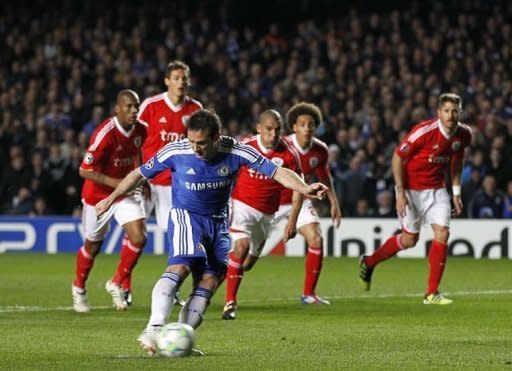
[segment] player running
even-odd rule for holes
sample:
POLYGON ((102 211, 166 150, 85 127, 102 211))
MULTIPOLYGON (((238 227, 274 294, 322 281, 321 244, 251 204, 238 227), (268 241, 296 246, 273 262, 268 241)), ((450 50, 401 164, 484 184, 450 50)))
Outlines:
MULTIPOLYGON (((322 123, 322 115, 320 109, 312 103, 300 102, 291 107, 287 114, 287 122, 294 133, 285 138, 289 145, 299 153, 300 167, 308 184, 316 177, 319 181, 327 186, 327 194, 330 204, 330 213, 337 229, 340 225, 341 219, 340 206, 334 188, 328 165, 328 148, 326 144, 313 136, 316 129, 322 123)), ((307 251, 305 265, 305 278, 303 292, 301 299, 303 304, 331 304, 328 300, 316 295, 316 288, 322 268, 323 258, 323 238, 319 223, 318 215, 310 200, 306 198, 303 203, 297 221, 297 230, 305 238, 307 245, 307 251)), ((283 233, 275 230, 282 219, 289 218, 292 207, 292 195, 290 190, 284 190, 281 194, 279 209, 275 215, 273 226, 273 233, 283 233)))
MULTIPOLYGON (((242 167, 232 194, 231 205, 231 220, 230 233, 234 245, 233 250, 229 253, 228 268, 226 276, 226 298, 222 318, 226 320, 235 319, 237 307, 237 293, 245 271, 250 270, 260 255, 271 226, 274 213, 278 210, 281 191, 285 189, 281 184, 263 174, 259 173, 253 169, 242 167)), ((259 123, 256 124, 257 135, 245 141, 246 144, 256 149, 273 163, 296 172, 300 173, 298 156, 280 136, 282 127, 282 117, 276 110, 266 110, 261 114, 259 123)), ((285 241, 295 236, 297 219, 303 198, 300 193, 293 192, 292 209, 284 234, 285 241)))
POLYGON ((140 164, 140 150, 146 134, 144 128, 137 120, 137 114, 140 102, 137 94, 131 90, 123 90, 118 94, 115 108, 116 116, 110 118, 101 123, 91 136, 90 143, 79 170, 79 174, 85 179, 82 191, 83 212, 82 220, 85 236, 84 244, 77 253, 76 268, 76 276, 72 286, 73 307, 76 312, 90 312, 90 307, 87 297, 86 282, 109 227, 109 221, 114 217, 127 233, 122 242, 120 262, 114 277, 106 283, 105 288, 112 297, 114 308, 123 311, 128 307, 120 285, 132 272, 146 242, 145 216, 141 193, 134 193, 117 199, 100 217, 96 216, 95 205, 108 196, 128 173, 140 164))
POLYGON ((446 263, 449 228, 452 211, 449 195, 445 185, 446 173, 449 165, 451 174, 454 211, 454 216, 458 216, 462 212, 461 189, 461 176, 464 148, 471 143, 471 129, 459 121, 462 108, 461 98, 456 94, 446 93, 439 96, 437 118, 421 122, 415 126, 396 148, 392 161, 392 169, 395 182, 396 208, 402 230, 400 234, 392 236, 370 256, 361 256, 359 275, 361 284, 364 290, 370 290, 372 275, 376 266, 402 250, 414 247, 418 241, 421 224, 430 224, 435 234, 429 252, 429 272, 428 285, 423 304, 450 305, 453 301, 445 297, 438 291, 446 263))

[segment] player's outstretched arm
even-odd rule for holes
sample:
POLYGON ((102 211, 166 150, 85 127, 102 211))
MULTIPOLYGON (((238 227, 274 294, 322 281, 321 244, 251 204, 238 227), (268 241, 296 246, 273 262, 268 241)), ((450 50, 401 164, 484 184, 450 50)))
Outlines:
POLYGON ((138 167, 133 170, 123 179, 109 196, 96 204, 96 212, 98 217, 102 215, 112 204, 118 197, 127 193, 139 185, 139 184, 144 178, 138 167))
POLYGON ((324 184, 320 183, 314 183, 309 185, 304 182, 296 173, 291 170, 279 166, 274 174, 273 180, 274 179, 285 187, 291 189, 300 193, 304 195, 312 197, 312 198, 321 199, 325 198, 326 192, 328 188, 324 184))

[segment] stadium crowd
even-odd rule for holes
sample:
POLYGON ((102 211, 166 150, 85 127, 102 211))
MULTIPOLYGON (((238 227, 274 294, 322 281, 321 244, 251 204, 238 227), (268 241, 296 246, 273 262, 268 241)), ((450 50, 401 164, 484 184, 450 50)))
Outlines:
POLYGON ((229 1, 219 4, 198 1, 194 6, 139 4, 135 7, 119 2, 115 11, 103 11, 101 4, 62 2, 60 12, 45 8, 42 1, 30 7, 8 5, 9 11, 0 11, 0 48, 3 52, 0 73, 0 213, 14 215, 80 215, 80 193, 82 181, 77 172, 92 131, 104 119, 112 114, 117 92, 127 88, 135 90, 142 99, 164 90, 163 79, 168 61, 175 59, 184 60, 191 68, 192 85, 189 93, 207 108, 213 108, 223 120, 226 134, 240 136, 250 133, 260 113, 269 107, 284 113, 298 101, 311 101, 321 106, 325 121, 315 134, 329 145, 331 170, 344 215, 355 217, 395 217, 390 161, 394 148, 412 124, 435 115, 438 95, 442 92, 452 91, 463 98, 463 120, 473 129, 473 141, 466 153, 462 191, 466 218, 512 218, 512 46, 511 7, 504 1, 465 0, 457 2, 436 2, 430 8, 417 0, 400 9, 381 12, 354 9, 322 18, 305 18, 293 24, 272 22, 265 26, 238 24, 230 14, 229 1))

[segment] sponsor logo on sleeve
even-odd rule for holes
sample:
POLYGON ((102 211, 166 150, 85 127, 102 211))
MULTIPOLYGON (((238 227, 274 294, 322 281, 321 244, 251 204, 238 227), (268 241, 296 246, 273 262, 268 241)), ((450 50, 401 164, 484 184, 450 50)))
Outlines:
POLYGON ((457 140, 453 142, 451 147, 454 152, 456 152, 460 149, 461 145, 461 142, 457 140))
POLYGON ((84 157, 83 162, 88 165, 91 165, 94 161, 94 157, 92 153, 88 152, 87 152, 84 157))
POLYGON ((152 159, 148 160, 144 166, 147 169, 152 169, 154 166, 154 158, 150 158, 152 159))
POLYGON ((400 146, 399 150, 400 152, 407 153, 409 151, 410 147, 409 148, 409 143, 405 142, 407 143, 404 143, 400 146))
POLYGON ((278 157, 275 157, 271 159, 271 162, 275 164, 277 166, 282 166, 284 164, 284 160, 282 158, 278 157))

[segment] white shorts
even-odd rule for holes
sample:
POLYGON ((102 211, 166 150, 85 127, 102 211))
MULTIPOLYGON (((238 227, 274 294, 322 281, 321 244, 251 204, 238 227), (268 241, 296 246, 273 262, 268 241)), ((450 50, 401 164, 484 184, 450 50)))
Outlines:
POLYGON ((266 239, 270 231, 273 218, 273 214, 265 214, 238 200, 231 199, 230 206, 231 223, 230 228, 230 235, 233 242, 245 238, 250 239, 250 249, 249 254, 256 256, 260 255, 263 248, 263 243, 266 239))
MULTIPOLYGON (((302 226, 313 223, 319 223, 320 221, 317 213, 312 204, 310 199, 305 198, 302 205, 297 221, 297 230, 301 228, 302 226)), ((282 219, 290 217, 289 216, 292 208, 292 204, 282 204, 274 216, 273 226, 277 225, 282 219)))
POLYGON ((149 185, 151 192, 151 199, 144 199, 144 206, 146 214, 149 217, 154 209, 155 211, 155 215, 158 226, 163 230, 167 231, 168 227, 168 221, 169 215, 172 205, 172 199, 171 186, 156 185, 149 183, 149 185))
POLYGON ((103 240, 109 228, 109 222, 113 216, 118 224, 122 226, 130 222, 140 219, 144 219, 145 215, 142 198, 141 194, 136 194, 125 198, 120 201, 115 203, 99 218, 97 218, 95 206, 87 204, 82 200, 84 206, 82 213, 82 222, 86 239, 94 242, 103 240))
POLYGON ((408 205, 406 209, 405 217, 399 217, 400 223, 404 231, 410 233, 419 233, 422 223, 426 225, 437 224, 437 225, 449 227, 451 219, 451 211, 450 196, 444 187, 439 189, 417 190, 406 190, 405 193, 408 201, 408 205))

